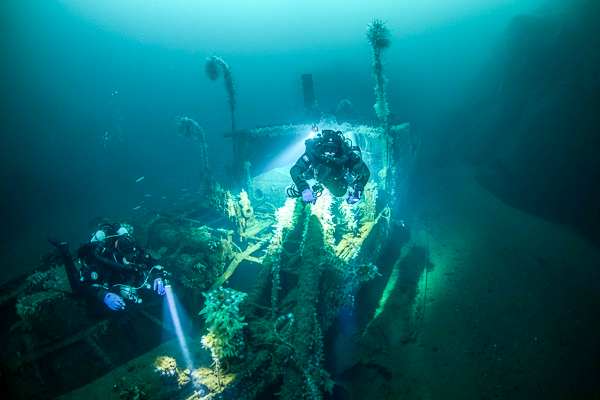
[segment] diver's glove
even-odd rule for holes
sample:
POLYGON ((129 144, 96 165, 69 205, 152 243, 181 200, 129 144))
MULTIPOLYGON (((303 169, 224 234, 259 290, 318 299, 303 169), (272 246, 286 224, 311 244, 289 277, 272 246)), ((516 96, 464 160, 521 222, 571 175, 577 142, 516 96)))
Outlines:
POLYGON ((166 291, 162 278, 156 278, 154 281, 153 288, 158 294, 162 296, 163 295, 167 292, 166 291))
POLYGON ((362 192, 363 191, 358 190, 354 190, 352 187, 348 192, 347 196, 347 200, 348 204, 354 204, 358 202, 361 196, 362 192))
POLYGON ((107 293, 104 299, 105 304, 111 309, 114 310, 120 310, 124 309, 125 305, 123 298, 113 293, 109 292, 110 293, 107 293))
POLYGON ((309 188, 302 191, 302 197, 304 202, 309 203, 313 203, 313 205, 316 201, 316 197, 315 194, 312 189, 309 188))

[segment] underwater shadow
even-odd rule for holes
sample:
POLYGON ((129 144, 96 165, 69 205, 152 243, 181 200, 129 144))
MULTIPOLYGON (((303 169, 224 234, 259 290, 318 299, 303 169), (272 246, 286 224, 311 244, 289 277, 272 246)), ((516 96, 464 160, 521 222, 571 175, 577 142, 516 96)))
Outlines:
MULTIPOLYGON (((382 259, 380 272, 382 276, 364 286, 357 296, 353 331, 342 350, 338 345, 337 355, 333 349, 327 356, 327 365, 332 365, 336 387, 332 396, 326 398, 341 399, 379 397, 384 398, 391 393, 393 375, 389 359, 395 348, 408 345, 417 338, 424 312, 424 306, 426 299, 426 276, 434 267, 430 261, 427 247, 418 245, 412 247, 400 258, 401 243, 405 243, 409 240, 405 232, 400 233, 406 236, 402 242, 392 240, 390 247, 395 246, 382 259), (354 354, 350 359, 339 354, 340 350, 354 354)), ((343 312, 328 339, 334 341, 341 338, 340 329, 348 328, 346 315, 345 325, 343 312)), ((336 349, 335 345, 326 348, 336 349)), ((396 240, 401 237, 394 235, 396 240)))

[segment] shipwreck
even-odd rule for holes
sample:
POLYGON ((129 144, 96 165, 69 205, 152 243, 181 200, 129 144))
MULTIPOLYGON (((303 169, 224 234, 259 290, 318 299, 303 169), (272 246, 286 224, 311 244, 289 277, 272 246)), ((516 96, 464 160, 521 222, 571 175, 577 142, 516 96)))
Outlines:
POLYGON ((123 220, 132 236, 172 274, 170 293, 164 301, 144 302, 115 317, 107 318, 92 312, 84 299, 71 292, 63 267, 49 254, 42 266, 0 287, 2 382, 14 398, 227 399, 255 399, 279 397, 283 399, 321 399, 338 391, 350 399, 352 395, 330 370, 331 341, 326 340, 342 316, 355 311, 355 296, 362 287, 379 278, 379 264, 386 249, 399 244, 390 242, 393 230, 404 229, 401 218, 420 141, 407 123, 392 120, 385 97, 386 80, 381 57, 389 44, 389 32, 381 21, 374 21, 366 32, 373 50, 377 118, 358 118, 345 99, 334 113, 323 113, 315 107, 312 75, 302 75, 306 123, 236 129, 234 84, 227 66, 221 59, 208 59, 207 74, 216 79, 220 70, 224 73, 233 129, 221 135, 232 140, 233 162, 229 169, 229 182, 216 182, 211 175, 201 127, 189 118, 178 120, 182 134, 202 140, 204 191, 195 203, 170 214, 154 213, 123 220), (314 205, 286 196, 290 166, 273 166, 271 154, 278 149, 296 146, 300 150, 313 127, 353 133, 372 174, 362 200, 354 206, 324 191, 314 205))

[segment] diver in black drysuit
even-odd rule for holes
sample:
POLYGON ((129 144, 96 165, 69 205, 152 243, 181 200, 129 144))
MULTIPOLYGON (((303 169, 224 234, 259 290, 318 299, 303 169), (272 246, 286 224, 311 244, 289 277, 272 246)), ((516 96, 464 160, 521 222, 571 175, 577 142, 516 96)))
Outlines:
POLYGON ((142 250, 137 247, 125 229, 120 227, 118 223, 113 225, 105 224, 97 231, 89 242, 80 247, 78 254, 82 268, 78 271, 71 256, 68 243, 55 240, 48 239, 51 244, 58 248, 62 256, 70 285, 74 293, 83 295, 94 300, 97 305, 106 305, 99 310, 109 311, 105 308, 117 311, 123 310, 128 302, 141 303, 137 290, 153 288, 158 295, 165 295, 168 282, 165 277, 166 273, 156 260, 142 250))
MULTIPOLYGON (((306 180, 313 178, 330 191, 333 196, 340 197, 347 193, 347 201, 351 204, 358 202, 370 177, 370 170, 359 155, 349 147, 340 131, 325 130, 313 139, 306 140, 306 150, 291 169, 290 174, 295 185, 298 196, 302 196, 303 200, 308 203, 314 203, 317 196, 306 180)), ((355 143, 353 148, 358 148, 355 143)))

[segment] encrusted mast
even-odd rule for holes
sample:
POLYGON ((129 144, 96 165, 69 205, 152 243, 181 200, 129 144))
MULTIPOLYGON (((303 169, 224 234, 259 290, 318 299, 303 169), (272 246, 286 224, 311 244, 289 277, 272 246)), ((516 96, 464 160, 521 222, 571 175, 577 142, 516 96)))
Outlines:
POLYGON ((233 188, 238 188, 243 181, 243 168, 245 161, 241 154, 244 150, 240 142, 241 135, 236 130, 236 120, 235 116, 236 100, 236 89, 234 83, 233 75, 230 67, 222 58, 213 56, 206 59, 205 68, 205 73, 211 81, 216 81, 222 73, 224 86, 228 96, 228 107, 230 112, 231 124, 231 131, 224 137, 232 137, 233 143, 232 142, 234 159, 232 166, 226 166, 228 174, 229 182, 227 182, 228 187, 233 188))
POLYGON ((388 49, 391 44, 390 37, 391 32, 389 28, 385 27, 385 23, 379 20, 375 19, 367 26, 367 37, 372 48, 373 52, 373 58, 372 62, 373 74, 376 80, 375 89, 374 87, 376 98, 375 111, 380 121, 380 125, 384 131, 387 130, 389 110, 386 98, 386 89, 388 80, 384 72, 383 52, 388 49))
POLYGON ((211 175, 209 167, 208 154, 206 141, 204 131, 196 121, 190 118, 184 116, 177 118, 176 123, 180 129, 179 134, 185 138, 193 138, 199 141, 201 150, 201 156, 202 174, 204 181, 204 189, 205 193, 209 193, 211 189, 211 175))
POLYGON ((374 89, 376 98, 375 108, 376 114, 379 119, 381 132, 383 168, 380 172, 380 176, 382 179, 382 188, 386 189, 390 186, 389 182, 390 176, 391 139, 388 129, 388 120, 389 110, 386 95, 386 89, 388 80, 384 72, 383 52, 391 46, 390 36, 391 32, 382 21, 375 19, 367 26, 367 38, 373 51, 372 69, 375 80, 375 85, 374 89))
POLYGON ((223 73, 224 85, 226 91, 228 95, 228 105, 230 110, 231 122, 231 130, 234 131, 236 130, 235 118, 236 94, 232 72, 228 64, 219 57, 215 56, 206 59, 205 72, 210 80, 215 81, 219 78, 221 72, 223 73))

